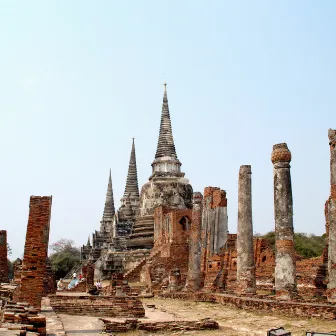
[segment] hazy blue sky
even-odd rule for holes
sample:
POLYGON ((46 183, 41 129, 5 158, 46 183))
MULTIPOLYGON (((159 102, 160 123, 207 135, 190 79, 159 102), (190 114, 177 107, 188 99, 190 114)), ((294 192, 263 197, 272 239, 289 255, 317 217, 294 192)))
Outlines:
POLYGON ((286 141, 292 153, 292 175, 295 231, 324 234, 324 203, 329 194, 329 152, 327 129, 336 127, 335 109, 336 39, 336 1, 282 0, 154 1, 91 1, 1 0, 0 5, 0 141, 1 145, 0 192, 0 228, 8 230, 8 240, 13 249, 12 259, 23 254, 30 195, 53 195, 50 243, 67 236, 79 245, 86 242, 88 235, 100 226, 110 167, 112 171, 115 205, 119 207, 125 184, 132 138, 135 137, 139 182, 140 188, 150 176, 158 137, 164 80, 168 83, 168 96, 176 148, 184 172, 196 191, 203 191, 205 186, 219 186, 227 191, 230 232, 235 232, 237 223, 237 187, 239 166, 243 164, 252 164, 254 231, 263 233, 273 229, 273 181, 270 157, 273 144, 286 141))

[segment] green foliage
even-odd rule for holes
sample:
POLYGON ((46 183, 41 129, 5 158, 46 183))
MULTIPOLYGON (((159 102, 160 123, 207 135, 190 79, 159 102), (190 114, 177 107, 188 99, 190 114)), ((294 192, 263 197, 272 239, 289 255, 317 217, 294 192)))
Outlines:
POLYGON ((52 269, 55 271, 57 279, 62 278, 77 264, 80 262, 80 252, 79 248, 77 248, 72 240, 66 239, 64 238, 50 245, 50 249, 54 252, 49 256, 52 266, 52 269))
POLYGON ((8 259, 7 258, 8 268, 8 277, 9 279, 13 279, 14 275, 13 268, 13 263, 8 259))
POLYGON ((12 255, 12 251, 11 247, 7 242, 7 255, 10 256, 12 255))
MULTIPOLYGON (((326 244, 326 233, 321 236, 317 236, 313 234, 299 233, 294 233, 294 245, 296 252, 300 255, 305 258, 311 258, 321 256, 324 248, 326 244)), ((275 249, 275 231, 271 231, 262 236, 258 234, 254 236, 257 236, 263 238, 269 241, 274 251, 275 249)))

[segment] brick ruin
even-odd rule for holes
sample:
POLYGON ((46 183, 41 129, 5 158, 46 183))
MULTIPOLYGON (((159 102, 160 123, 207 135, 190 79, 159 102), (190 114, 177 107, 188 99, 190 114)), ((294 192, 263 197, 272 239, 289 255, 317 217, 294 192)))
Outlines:
POLYGON ((47 196, 43 197, 35 196, 31 196, 30 199, 28 224, 27 229, 23 261, 22 265, 21 278, 18 296, 20 301, 28 302, 32 306, 38 309, 41 309, 41 302, 44 290, 44 280, 47 274, 46 270, 46 266, 49 238, 50 221, 51 213, 52 197, 47 196))
MULTIPOLYGON (((19 285, 13 293, 1 287, 1 294, 4 298, 2 308, 5 323, 29 323, 31 329, 41 335, 45 334, 46 319, 40 313, 42 296, 49 295, 51 304, 56 312, 77 315, 116 317, 129 317, 133 320, 118 325, 110 321, 104 322, 111 328, 158 330, 177 327, 186 330, 193 330, 198 322, 175 323, 145 325, 136 319, 144 317, 144 308, 136 294, 158 295, 162 297, 214 302, 246 309, 269 311, 291 315, 329 319, 336 319, 336 130, 329 130, 331 191, 325 206, 327 241, 323 254, 317 258, 305 259, 296 253, 294 246, 293 204, 290 166, 292 155, 285 143, 274 145, 271 156, 274 180, 274 210, 275 248, 264 238, 253 238, 252 205, 252 170, 250 165, 241 165, 238 176, 238 213, 237 234, 228 233, 227 192, 218 187, 206 187, 203 194, 194 191, 181 170, 181 163, 177 157, 172 134, 166 87, 165 87, 157 151, 152 166, 152 174, 139 193, 137 178, 134 141, 132 147, 126 185, 120 208, 115 212, 111 176, 110 172, 105 204, 100 230, 93 233, 92 246, 89 240, 81 249, 81 270, 85 278, 73 291, 91 292, 95 279, 106 277, 110 279, 110 285, 94 295, 55 295, 55 280, 47 254, 48 248, 52 197, 31 196, 23 262, 18 258, 14 263, 14 284, 19 285), (142 293, 133 288, 131 282, 140 282, 142 293)), ((6 231, 0 231, 0 281, 8 282, 7 245, 6 231)))
POLYGON ((139 193, 136 169, 135 150, 133 141, 125 191, 119 211, 114 210, 112 185, 110 176, 100 233, 93 236, 93 244, 88 243, 82 247, 83 260, 88 259, 95 263, 95 278, 105 278, 110 279, 113 273, 122 273, 129 282, 141 282, 146 284, 148 293, 187 291, 221 292, 244 296, 255 295, 262 290, 267 292, 277 300, 298 300, 302 297, 313 297, 323 300, 327 297, 330 303, 335 302, 336 275, 334 271, 336 243, 335 206, 336 165, 335 155, 336 131, 329 130, 331 185, 331 193, 325 207, 326 225, 328 240, 323 255, 317 258, 305 259, 296 253, 294 246, 293 204, 290 166, 292 155, 285 143, 275 144, 271 155, 274 179, 274 212, 275 248, 265 239, 253 237, 252 208, 252 166, 246 165, 240 167, 238 182, 238 213, 237 234, 228 233, 227 199, 225 191, 217 187, 206 187, 203 194, 193 192, 192 186, 181 171, 181 163, 177 156, 172 131, 166 86, 163 97, 160 127, 157 148, 152 167, 152 174, 139 193), (120 230, 120 218, 126 218, 129 213, 129 230, 120 230))
MULTIPOLYGON (((274 166, 275 241, 275 251, 268 241, 262 238, 253 238, 251 190, 251 166, 241 166, 239 174, 238 207, 238 234, 228 234, 227 229, 227 204, 226 193, 219 188, 207 187, 204 191, 204 198, 200 192, 193 193, 193 209, 180 210, 159 206, 154 209, 154 245, 149 255, 124 274, 125 278, 131 281, 145 282, 150 292, 157 293, 188 292, 216 292, 242 296, 259 295, 255 292, 266 291, 269 298, 280 300, 324 300, 327 296, 329 302, 333 303, 333 291, 335 287, 332 275, 332 255, 330 244, 334 244, 331 228, 333 214, 330 210, 332 197, 326 202, 326 225, 328 236, 327 247, 322 255, 316 258, 306 259, 296 253, 294 247, 293 207, 290 168, 291 154, 286 144, 274 145, 271 160, 274 166), (329 283, 328 278, 327 262, 329 266, 329 283)), ((331 169, 333 169, 333 157, 331 157, 331 169)), ((334 148, 330 151, 334 155, 334 148)))
POLYGON ((3 230, 0 230, 0 283, 4 283, 8 282, 8 268, 7 249, 7 231, 3 230))
POLYGON ((65 313, 71 315, 83 315, 101 317, 101 316, 112 317, 132 317, 139 318, 145 316, 145 311, 141 302, 138 298, 129 296, 118 297, 116 296, 94 296, 84 295, 80 296, 58 295, 49 295, 51 305, 56 313, 65 313))
MULTIPOLYGON (((1 289, 2 294, 1 299, 2 304, 0 324, 1 330, 7 334, 6 330, 15 330, 21 335, 38 335, 42 336, 46 335, 46 315, 40 314, 42 297, 55 292, 55 280, 49 259, 47 258, 52 197, 46 197, 30 196, 29 213, 23 261, 18 258, 13 263, 13 282, 10 284, 5 284, 1 289)), ((0 257, 0 266, 6 261, 7 266, 7 251, 6 232, 1 230, 0 257)))

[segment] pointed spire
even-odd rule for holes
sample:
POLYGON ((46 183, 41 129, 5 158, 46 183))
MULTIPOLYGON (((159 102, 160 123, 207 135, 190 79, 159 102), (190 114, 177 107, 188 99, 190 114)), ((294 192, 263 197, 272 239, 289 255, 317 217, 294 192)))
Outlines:
POLYGON ((114 216, 115 212, 114 202, 112 185, 111 170, 112 169, 110 169, 108 185, 106 196, 106 198, 104 210, 103 217, 110 217, 114 216))
POLYGON ((124 195, 123 197, 131 196, 134 197, 139 197, 139 191, 138 184, 137 171, 136 158, 135 149, 134 138, 132 138, 132 147, 131 151, 129 164, 127 177, 124 195))
POLYGON ((167 156, 170 157, 177 158, 173 137, 168 103, 166 83, 164 83, 164 91, 162 109, 160 128, 157 149, 155 159, 167 156))
POLYGON ((87 246, 91 246, 90 241, 90 236, 88 236, 87 246))

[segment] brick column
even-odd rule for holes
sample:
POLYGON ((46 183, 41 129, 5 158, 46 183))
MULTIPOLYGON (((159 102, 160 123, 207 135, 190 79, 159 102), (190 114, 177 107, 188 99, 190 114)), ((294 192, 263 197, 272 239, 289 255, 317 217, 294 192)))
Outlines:
POLYGON ((292 191, 290 169, 291 154, 286 143, 274 145, 271 160, 274 166, 273 172, 274 174, 274 207, 275 223, 276 245, 275 287, 276 291, 276 298, 286 300, 297 297, 296 268, 296 262, 294 246, 293 210, 292 191))
POLYGON ((254 260, 253 235, 252 214, 252 204, 251 181, 251 165, 244 165, 240 167, 238 186, 238 219, 237 242, 237 293, 242 294, 246 293, 255 294, 256 292, 255 265, 254 260))
POLYGON ((8 281, 8 269, 7 250, 7 231, 5 230, 0 230, 0 282, 7 283, 8 281))
POLYGON ((30 206, 26 238, 22 268, 21 279, 20 292, 19 296, 21 301, 27 302, 32 306, 38 309, 41 309, 41 303, 44 287, 44 278, 46 274, 46 264, 49 238, 50 218, 51 214, 52 196, 30 196, 30 206))
POLYGON ((95 264, 94 264, 91 262, 90 261, 87 265, 86 272, 86 290, 88 291, 94 284, 94 278, 95 264))
POLYGON ((328 134, 330 149, 330 176, 331 192, 329 200, 329 206, 328 210, 329 218, 329 233, 328 244, 329 242, 328 251, 328 271, 329 279, 327 293, 327 297, 329 302, 336 303, 336 130, 329 129, 328 134))
POLYGON ((189 243, 189 252, 188 275, 186 285, 186 289, 190 290, 195 291, 199 290, 201 281, 201 238, 202 216, 202 207, 203 197, 200 192, 195 192, 193 195, 193 200, 192 221, 190 230, 189 243))

